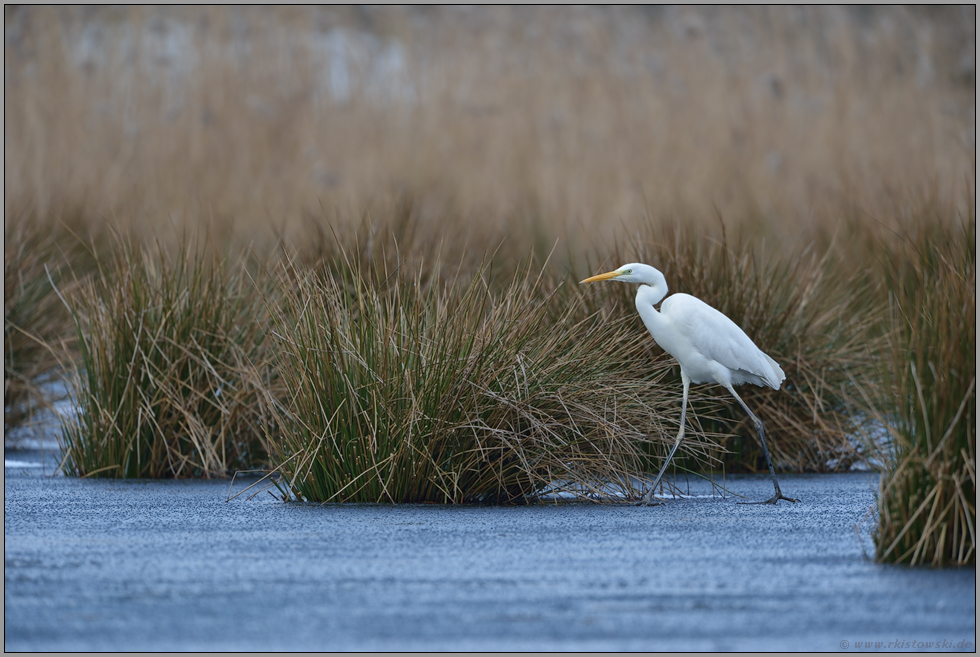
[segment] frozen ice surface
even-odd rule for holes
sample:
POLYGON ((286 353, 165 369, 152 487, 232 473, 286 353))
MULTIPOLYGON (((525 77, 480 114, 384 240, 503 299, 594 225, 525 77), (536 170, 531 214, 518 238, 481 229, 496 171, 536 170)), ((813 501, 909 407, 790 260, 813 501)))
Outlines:
MULTIPOLYGON (((877 475, 865 473, 781 476, 782 490, 802 502, 752 506, 735 504, 738 498, 713 496, 710 483, 691 477, 689 499, 668 500, 662 506, 553 502, 521 507, 410 505, 339 505, 285 504, 264 493, 248 500, 244 494, 228 503, 228 481, 99 481, 47 476, 42 468, 5 469, 5 649, 14 651, 107 650, 327 650, 493 651, 512 650, 612 651, 633 650, 841 650, 845 642, 947 639, 975 643, 975 568, 937 570, 879 565, 869 560, 877 475)), ((766 499, 772 488, 769 476, 728 476, 725 488, 750 499, 766 499)), ((26 460, 31 453, 8 454, 14 460, 26 460)), ((236 481, 234 493, 250 484, 236 481)))

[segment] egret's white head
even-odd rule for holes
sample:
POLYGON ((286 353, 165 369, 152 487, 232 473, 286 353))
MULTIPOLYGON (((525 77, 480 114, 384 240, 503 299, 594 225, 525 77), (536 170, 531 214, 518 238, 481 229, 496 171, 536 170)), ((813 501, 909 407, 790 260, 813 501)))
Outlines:
POLYGON ((579 282, 586 283, 608 280, 630 283, 638 283, 654 286, 664 281, 663 275, 653 267, 642 263, 631 263, 622 266, 616 270, 588 278, 579 282))

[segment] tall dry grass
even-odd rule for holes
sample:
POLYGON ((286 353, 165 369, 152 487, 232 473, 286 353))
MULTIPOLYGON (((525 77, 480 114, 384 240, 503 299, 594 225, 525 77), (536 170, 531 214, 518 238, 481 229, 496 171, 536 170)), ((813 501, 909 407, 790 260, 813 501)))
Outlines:
POLYGON ((425 216, 450 214, 478 239, 495 226, 549 244, 561 236, 575 252, 644 216, 649 207, 688 220, 713 216, 714 205, 730 220, 753 219, 790 238, 810 223, 836 218, 843 207, 875 208, 883 191, 937 184, 946 192, 961 184, 974 144, 975 9, 967 8, 487 8, 460 9, 230 8, 25 8, 5 10, 5 211, 73 208, 90 217, 112 217, 152 232, 154 221, 197 222, 204 216, 251 241, 301 225, 304 214, 325 208, 355 221, 383 194, 411 191, 425 216))
POLYGON ((31 224, 29 219, 15 218, 5 224, 4 243, 4 425, 5 432, 29 420, 45 403, 45 397, 40 388, 43 381, 57 366, 57 359, 48 345, 64 335, 61 309, 45 270, 46 264, 54 270, 53 277, 58 278, 61 269, 53 260, 58 257, 56 244, 45 236, 42 228, 31 224))
POLYGON ((71 286, 74 279, 86 276, 96 265, 86 244, 96 244, 102 240, 82 218, 70 216, 42 218, 35 214, 17 214, 5 217, 4 236, 4 429, 6 438, 10 429, 31 424, 42 410, 51 411, 52 388, 56 387, 63 374, 59 366, 59 354, 71 343, 72 331, 70 315, 55 293, 55 286, 71 286))

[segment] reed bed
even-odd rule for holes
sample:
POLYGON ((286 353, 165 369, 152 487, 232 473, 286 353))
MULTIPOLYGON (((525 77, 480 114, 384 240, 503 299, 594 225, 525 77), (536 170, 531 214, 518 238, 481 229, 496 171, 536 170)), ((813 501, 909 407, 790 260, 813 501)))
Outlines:
POLYGON ((883 193, 937 183, 945 195, 959 187, 974 146, 975 10, 969 8, 827 7, 692 7, 365 9, 349 8, 7 8, 5 16, 5 211, 49 213, 71 208, 93 218, 112 217, 138 232, 159 233, 155 221, 196 224, 205 216, 248 243, 271 239, 276 230, 300 239, 305 215, 334 211, 357 222, 379 197, 409 191, 425 217, 452 216, 480 239, 484 229, 535 238, 546 252, 558 237, 577 253, 643 218, 649 208, 687 220, 712 219, 716 206, 728 220, 761 222, 778 236, 793 238, 810 225, 836 219, 842 208, 875 209, 883 193))

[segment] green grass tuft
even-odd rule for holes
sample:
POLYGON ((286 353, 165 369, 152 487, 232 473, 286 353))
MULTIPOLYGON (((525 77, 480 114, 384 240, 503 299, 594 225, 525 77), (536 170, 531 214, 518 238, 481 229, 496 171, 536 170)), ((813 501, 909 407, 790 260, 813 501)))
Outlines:
POLYGON ((891 330, 883 357, 881 417, 890 430, 892 443, 888 446, 878 499, 880 522, 874 537, 879 561, 940 566, 976 563, 976 229, 975 212, 968 219, 957 226, 930 216, 923 217, 903 235, 898 245, 882 245, 882 261, 888 293, 891 330))
POLYGON ((254 384, 266 327, 264 309, 241 269, 207 250, 188 247, 173 258, 160 249, 143 249, 120 241, 112 257, 96 277, 68 298, 75 326, 78 357, 73 365, 72 392, 78 415, 65 420, 61 440, 65 473, 77 476, 120 477, 153 477, 224 476, 264 460, 263 393, 254 384))

